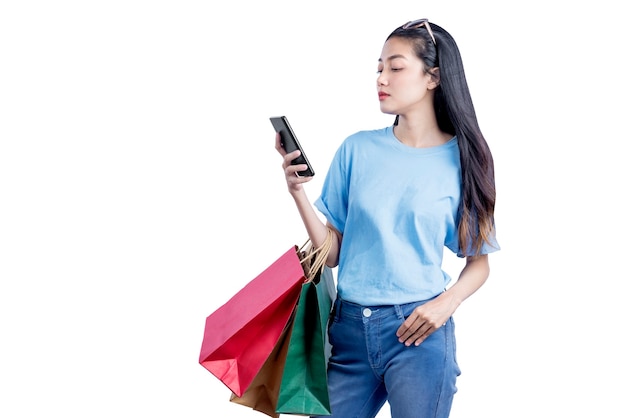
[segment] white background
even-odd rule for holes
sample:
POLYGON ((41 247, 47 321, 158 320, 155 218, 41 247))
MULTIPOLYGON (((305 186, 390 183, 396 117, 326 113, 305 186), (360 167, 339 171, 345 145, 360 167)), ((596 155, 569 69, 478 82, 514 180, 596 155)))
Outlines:
MULTIPOLYGON (((621 379, 625 371, 622 300, 624 224, 623 123, 623 30, 615 2, 528 1, 507 4, 488 1, 231 1, 25 1, 3 1, 0 15, 0 417, 262 417, 260 413, 228 402, 230 391, 198 363, 205 318, 292 245, 304 243, 305 233, 285 185, 269 116, 287 114, 319 176, 306 187, 311 200, 317 196, 332 154, 345 136, 357 130, 387 126, 393 119, 379 112, 375 86, 377 59, 387 33, 409 20, 426 17, 448 29, 459 43, 479 120, 495 157, 498 194, 496 213, 501 251, 491 256, 492 274, 485 286, 456 311, 458 356, 462 371, 451 417, 625 416, 621 379)), ((455 275, 461 265, 451 257, 446 268, 455 275)))

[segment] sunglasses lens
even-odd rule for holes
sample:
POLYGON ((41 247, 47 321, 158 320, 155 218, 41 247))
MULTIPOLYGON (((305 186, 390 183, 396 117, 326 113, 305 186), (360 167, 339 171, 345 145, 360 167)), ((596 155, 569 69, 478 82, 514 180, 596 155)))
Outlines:
POLYGON ((416 28, 417 28, 424 25, 427 21, 426 19, 420 19, 412 21, 406 23, 403 27, 403 29, 416 28))

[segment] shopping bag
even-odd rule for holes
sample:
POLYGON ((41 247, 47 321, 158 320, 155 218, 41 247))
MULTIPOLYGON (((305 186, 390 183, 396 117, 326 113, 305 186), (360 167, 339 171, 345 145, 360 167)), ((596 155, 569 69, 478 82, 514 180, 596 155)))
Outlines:
MULTIPOLYGON (((294 307, 292 314, 275 347, 246 391, 240 396, 232 393, 229 401, 246 406, 263 413, 273 418, 277 418, 281 415, 277 410, 279 393, 281 382, 284 378, 284 370, 287 356, 298 310, 294 307)), ((331 235, 330 230, 326 240, 320 248, 314 249, 308 240, 298 253, 307 279, 301 284, 299 300, 310 293, 311 283, 318 287, 323 276, 323 285, 327 286, 327 290, 321 293, 330 295, 331 302, 325 303, 326 309, 329 313, 335 293, 335 284, 331 269, 324 266, 331 243, 331 235), (324 269, 324 276, 319 272, 324 269)), ((310 409, 306 406, 298 412, 305 413, 310 409)), ((326 355, 330 353, 330 347, 328 343, 326 355)), ((313 309, 317 311, 315 304, 309 304, 313 309)), ((304 307, 304 303, 297 302, 304 307)), ((325 374, 325 367, 321 372, 325 374)))
POLYGON ((298 249, 294 245, 260 274, 247 284, 229 300, 206 318, 204 333, 199 360, 200 364, 227 386, 235 395, 241 396, 249 386, 276 345, 291 316, 300 294, 302 284, 306 279, 298 249))
POLYGON ((331 348, 327 336, 327 328, 331 308, 336 296, 335 283, 332 270, 326 266, 316 278, 303 284, 295 312, 291 334, 289 341, 277 403, 276 412, 280 413, 300 415, 331 415, 327 381, 327 367, 331 348))

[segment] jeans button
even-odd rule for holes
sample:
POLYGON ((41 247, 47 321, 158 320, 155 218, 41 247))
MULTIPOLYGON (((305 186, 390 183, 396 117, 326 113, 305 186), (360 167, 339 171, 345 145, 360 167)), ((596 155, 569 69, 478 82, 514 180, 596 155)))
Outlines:
POLYGON ((371 309, 367 308, 364 308, 362 312, 363 316, 366 317, 370 317, 372 313, 371 309))

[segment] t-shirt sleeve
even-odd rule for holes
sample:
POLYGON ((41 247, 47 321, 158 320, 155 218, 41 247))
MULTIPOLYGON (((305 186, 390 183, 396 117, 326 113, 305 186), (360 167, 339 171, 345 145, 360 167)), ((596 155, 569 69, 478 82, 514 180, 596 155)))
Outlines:
POLYGON ((463 257, 479 255, 484 255, 492 253, 500 250, 500 246, 497 240, 496 235, 496 229, 494 224, 492 232, 489 238, 488 242, 485 242, 477 253, 473 250, 470 249, 467 253, 462 253, 458 246, 458 241, 454 247, 449 247, 452 251, 456 253, 458 257, 463 257))
POLYGON ((324 182, 321 193, 314 203, 315 207, 325 216, 328 222, 343 235, 347 216, 349 177, 347 169, 345 142, 337 151, 331 163, 324 182))

